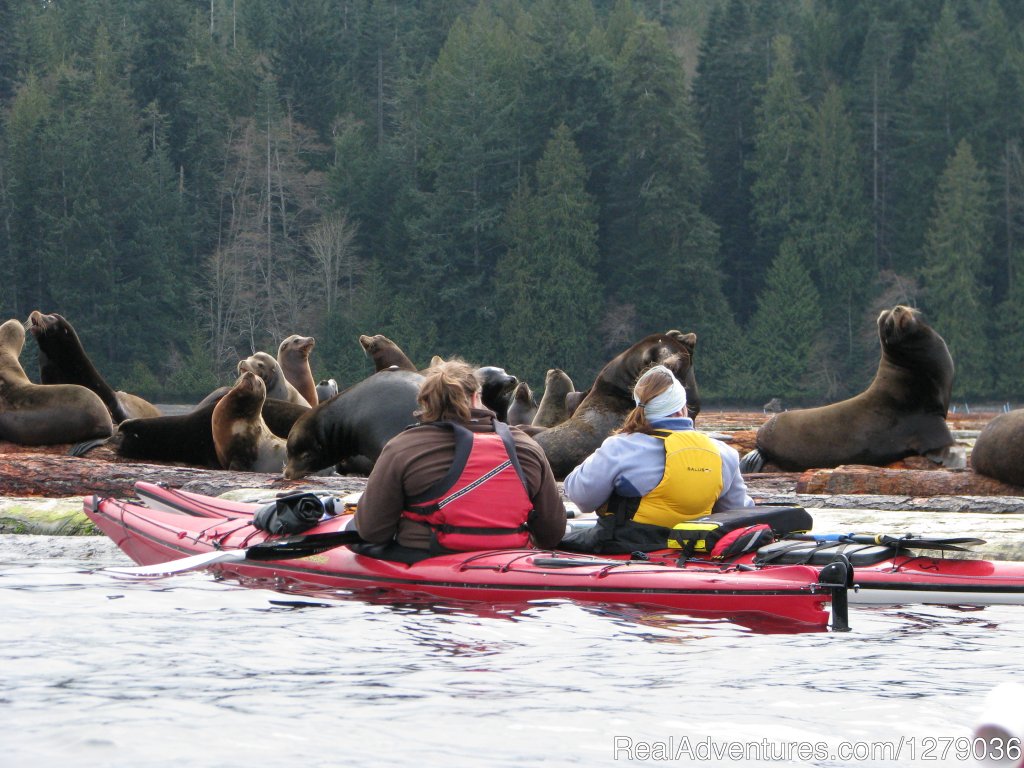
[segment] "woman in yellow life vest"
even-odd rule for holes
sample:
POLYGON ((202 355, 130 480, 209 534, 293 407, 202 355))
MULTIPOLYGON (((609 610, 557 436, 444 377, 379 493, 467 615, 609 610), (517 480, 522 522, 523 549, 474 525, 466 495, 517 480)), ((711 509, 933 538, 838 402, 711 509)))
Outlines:
POLYGON ((687 417, 685 389, 666 366, 658 365, 641 374, 634 387, 635 409, 628 415, 621 429, 606 439, 600 447, 564 479, 564 494, 584 512, 598 511, 599 519, 595 527, 572 533, 561 542, 564 548, 597 553, 623 553, 664 549, 673 526, 718 511, 754 506, 739 469, 738 451, 695 430, 692 419, 687 417))

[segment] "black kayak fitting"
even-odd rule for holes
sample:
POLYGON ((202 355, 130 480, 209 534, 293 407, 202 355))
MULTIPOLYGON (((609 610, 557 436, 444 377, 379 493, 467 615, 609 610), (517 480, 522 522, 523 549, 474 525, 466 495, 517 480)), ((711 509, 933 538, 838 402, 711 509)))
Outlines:
POLYGON ((832 602, 831 607, 832 613, 831 630, 839 632, 845 632, 850 630, 848 611, 848 589, 853 587, 853 568, 845 555, 839 554, 819 572, 819 581, 815 586, 826 589, 831 592, 832 602))

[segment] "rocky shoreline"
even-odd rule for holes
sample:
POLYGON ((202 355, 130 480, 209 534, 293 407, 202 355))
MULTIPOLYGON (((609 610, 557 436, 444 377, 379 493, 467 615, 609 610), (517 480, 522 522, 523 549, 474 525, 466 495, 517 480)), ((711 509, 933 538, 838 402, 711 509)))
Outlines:
MULTIPOLYGON (((362 490, 366 478, 355 476, 314 476, 291 482, 280 475, 221 471, 165 464, 143 464, 122 458, 102 445, 83 457, 68 455, 69 446, 26 447, 0 442, 0 533, 79 535, 97 533, 82 512, 82 500, 91 494, 132 499, 135 480, 166 484, 209 495, 266 496, 303 489, 315 489, 343 495, 362 490)), ((973 512, 993 514, 1024 513, 1024 488, 1007 485, 964 469, 946 469, 919 457, 885 467, 848 466, 795 473, 767 472, 746 476, 751 495, 760 503, 785 503, 818 509, 862 509, 919 512, 973 512)), ((759 412, 734 411, 704 412, 700 416, 698 427, 729 441, 741 454, 753 448, 757 427, 768 417, 759 412)), ((995 412, 951 415, 949 421, 959 448, 968 456, 975 437, 995 412)))

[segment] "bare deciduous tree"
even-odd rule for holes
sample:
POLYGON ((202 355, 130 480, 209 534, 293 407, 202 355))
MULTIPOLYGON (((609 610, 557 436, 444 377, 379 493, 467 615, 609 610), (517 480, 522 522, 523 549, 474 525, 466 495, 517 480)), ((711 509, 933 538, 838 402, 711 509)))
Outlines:
POLYGON ((343 281, 350 306, 354 297, 356 279, 363 271, 364 267, 358 256, 354 241, 358 228, 357 224, 350 224, 346 212, 338 211, 325 217, 307 233, 306 240, 313 258, 320 272, 325 310, 328 315, 333 311, 343 281))

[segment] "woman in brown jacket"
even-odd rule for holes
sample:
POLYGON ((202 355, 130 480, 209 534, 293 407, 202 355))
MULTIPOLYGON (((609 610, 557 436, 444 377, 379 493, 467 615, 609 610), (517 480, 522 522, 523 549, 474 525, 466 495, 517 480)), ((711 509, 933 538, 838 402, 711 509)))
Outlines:
POLYGON ((371 544, 358 548, 363 554, 409 562, 445 552, 526 547, 554 547, 565 533, 566 511, 543 449, 530 436, 499 421, 481 404, 479 384, 470 365, 454 359, 434 365, 426 373, 418 398, 420 423, 397 435, 385 446, 370 475, 355 516, 355 526, 361 537, 371 544))

